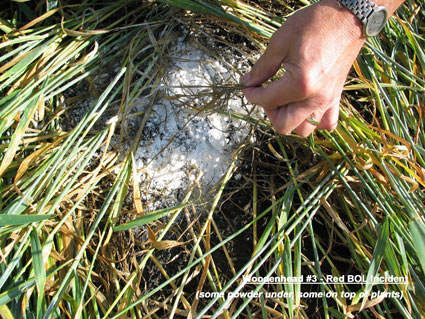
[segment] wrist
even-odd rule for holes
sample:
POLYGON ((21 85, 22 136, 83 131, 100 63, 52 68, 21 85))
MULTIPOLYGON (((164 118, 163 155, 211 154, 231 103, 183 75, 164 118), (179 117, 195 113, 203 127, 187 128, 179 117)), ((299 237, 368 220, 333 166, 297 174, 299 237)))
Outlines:
POLYGON ((343 29, 340 31, 344 31, 344 36, 351 40, 351 41, 356 42, 361 46, 362 46, 366 39, 363 35, 363 25, 361 21, 348 9, 339 2, 339 0, 324 0, 320 1, 321 5, 329 6, 335 12, 334 17, 335 21, 334 22, 337 27, 343 29))
POLYGON ((391 16, 394 12, 405 0, 336 0, 340 6, 344 7, 348 11, 357 18, 357 23, 362 25, 362 36, 374 36, 378 35, 385 25, 389 16, 391 16))
POLYGON ((371 0, 377 4, 377 5, 386 7, 388 12, 388 16, 391 16, 399 7, 405 0, 371 0))

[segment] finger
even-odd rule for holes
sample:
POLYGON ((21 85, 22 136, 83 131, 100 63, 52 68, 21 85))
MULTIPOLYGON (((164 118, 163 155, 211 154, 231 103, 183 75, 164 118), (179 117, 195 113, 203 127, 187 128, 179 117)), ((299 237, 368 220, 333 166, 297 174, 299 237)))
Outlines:
POLYGON ((256 87, 244 89, 243 92, 249 102, 262 106, 266 109, 274 109, 278 107, 302 100, 305 96, 301 89, 299 80, 294 78, 292 70, 287 70, 283 77, 278 81, 274 81, 265 87, 256 87))
POLYGON ((320 126, 322 119, 324 115, 325 111, 317 110, 311 114, 297 127, 296 127, 294 131, 299 135, 303 137, 306 137, 312 133, 320 126), (317 122, 317 125, 316 123, 312 122, 317 122))
POLYGON ((282 107, 270 110, 265 109, 265 112, 269 118, 272 122, 277 132, 284 134, 288 134, 303 123, 317 108, 311 105, 306 101, 291 103, 282 107))
POLYGON ((338 103, 332 107, 327 110, 324 114, 318 126, 319 129, 325 129, 330 131, 334 130, 337 126, 338 125, 339 111, 339 100, 338 103))
POLYGON ((309 117, 313 119, 319 123, 317 125, 313 124, 307 119, 296 128, 295 127, 295 132, 302 137, 306 137, 312 133, 313 133, 315 129, 325 129, 331 131, 335 129, 338 125, 339 109, 339 102, 338 104, 329 108, 324 112, 317 110, 310 115, 309 117))
POLYGON ((271 38, 268 46, 263 54, 257 61, 252 68, 251 71, 241 78, 241 83, 247 86, 257 86, 263 83, 273 76, 274 76, 281 66, 286 54, 286 47, 284 39, 284 33, 278 30, 271 38))
POLYGON ((305 121, 305 122, 302 123, 296 128, 294 130, 296 134, 302 137, 306 137, 308 136, 316 130, 317 126, 315 126, 305 121))

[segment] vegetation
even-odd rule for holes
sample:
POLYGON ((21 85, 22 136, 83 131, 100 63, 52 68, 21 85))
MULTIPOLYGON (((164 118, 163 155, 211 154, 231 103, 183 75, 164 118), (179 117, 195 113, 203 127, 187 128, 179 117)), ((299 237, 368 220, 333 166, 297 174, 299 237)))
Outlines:
POLYGON ((0 46, 0 195, 0 316, 4 318, 159 318, 164 317, 217 318, 348 318, 422 318, 425 313, 425 145, 424 122, 425 88, 425 13, 423 1, 407 1, 390 20, 380 37, 368 40, 345 86, 339 125, 335 132, 320 131, 306 139, 275 134, 267 121, 255 118, 244 119, 256 123, 257 144, 243 146, 235 152, 232 165, 208 200, 195 197, 196 183, 188 190, 180 205, 153 212, 146 211, 147 203, 142 202, 133 155, 142 137, 143 123, 133 137, 128 147, 121 147, 128 136, 125 125, 127 117, 141 116, 144 124, 160 91, 159 82, 164 73, 165 53, 178 26, 193 27, 200 21, 221 27, 236 37, 247 37, 251 45, 261 48, 284 20, 275 13, 284 7, 288 14, 306 5, 309 1, 289 2, 215 0, 111 1, 102 3, 90 1, 48 1, 8 1, 0 14, 1 41, 0 46), (96 100, 79 122, 69 126, 69 105, 86 97, 67 93, 79 84, 96 100), (280 276, 317 278, 318 283, 270 284, 246 282, 248 277, 280 276), (106 87, 97 85, 93 79, 99 70, 113 67, 118 62, 120 68, 106 87), (366 284, 333 284, 326 276, 364 275, 366 284), (229 232, 221 213, 245 216, 246 220, 229 232), (130 105, 142 94, 148 96, 145 111, 130 115, 130 105), (407 277, 407 283, 372 283, 374 276, 407 277), (177 253, 184 265, 170 267, 163 257, 177 253), (298 294, 308 291, 323 292, 318 298, 303 297, 298 294), (266 296, 266 292, 286 292, 294 297, 266 296), (210 298, 201 298, 197 292, 217 292, 210 298), (237 170, 244 174, 241 182, 231 178, 237 170), (243 170, 243 160, 250 160, 253 169, 243 170), (148 237, 143 243, 136 234, 141 229, 148 237), (238 298, 236 292, 263 292, 238 298), (108 122, 104 121, 106 112, 115 112, 108 122), (385 297, 385 293, 397 293, 398 298, 385 297))

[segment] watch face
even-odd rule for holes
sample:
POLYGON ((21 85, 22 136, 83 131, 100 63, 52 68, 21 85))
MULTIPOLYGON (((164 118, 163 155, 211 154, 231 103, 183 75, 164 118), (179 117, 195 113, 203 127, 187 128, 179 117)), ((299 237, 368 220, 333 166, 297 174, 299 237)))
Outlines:
POLYGON ((387 10, 383 7, 377 7, 373 13, 372 13, 368 19, 366 26, 366 35, 369 36, 376 36, 382 29, 385 25, 387 17, 387 10))

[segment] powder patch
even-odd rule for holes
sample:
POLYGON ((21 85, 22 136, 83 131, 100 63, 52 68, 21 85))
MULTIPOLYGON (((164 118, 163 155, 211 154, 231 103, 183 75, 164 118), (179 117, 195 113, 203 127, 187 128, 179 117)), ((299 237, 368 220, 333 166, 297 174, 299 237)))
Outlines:
MULTIPOLYGON (((185 193, 197 174, 202 173, 201 183, 202 189, 206 190, 218 183, 227 171, 234 152, 249 134, 251 125, 246 121, 229 116, 228 112, 246 115, 249 111, 240 91, 234 89, 227 92, 215 92, 213 87, 236 81, 240 77, 226 63, 210 56, 201 49, 179 41, 172 55, 172 62, 161 84, 164 89, 164 97, 153 106, 151 115, 145 126, 142 139, 135 155, 137 167, 140 172, 140 183, 146 185, 144 199, 150 203, 149 209, 157 209, 170 204, 170 199, 174 198, 177 205, 185 193), (167 203, 155 200, 155 194, 167 199, 167 203)), ((143 98, 138 100, 143 105, 143 98)))

